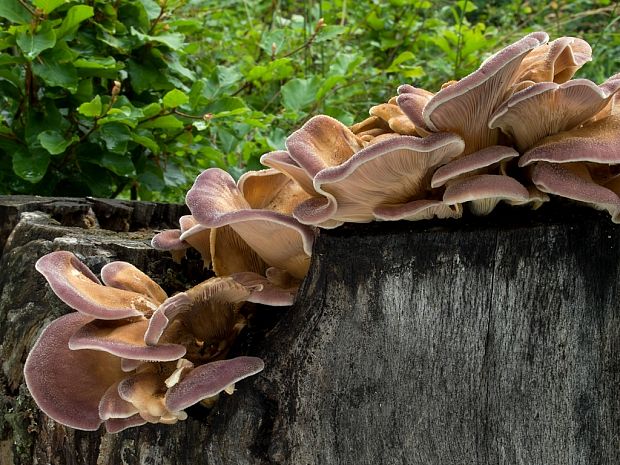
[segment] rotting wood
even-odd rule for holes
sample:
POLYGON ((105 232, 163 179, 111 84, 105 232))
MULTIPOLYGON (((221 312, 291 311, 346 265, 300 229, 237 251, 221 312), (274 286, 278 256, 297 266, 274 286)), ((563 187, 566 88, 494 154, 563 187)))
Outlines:
POLYGON ((1 443, 13 442, 13 447, 0 446, 2 464, 230 464, 346 464, 351 463, 441 465, 533 464, 558 465, 620 463, 620 323, 619 296, 620 230, 606 215, 580 208, 555 207, 533 211, 504 208, 488 218, 457 221, 356 225, 322 232, 316 243, 312 267, 295 305, 287 310, 262 307, 235 351, 260 356, 267 362, 265 372, 240 383, 234 396, 223 396, 212 410, 193 406, 188 420, 172 426, 150 425, 113 435, 74 431, 53 423, 38 412, 20 381, 21 365, 42 324, 65 311, 32 267, 34 258, 58 246, 79 252, 93 269, 113 259, 126 259, 149 272, 178 278, 183 270, 147 247, 148 232, 132 237, 59 226, 37 213, 25 216, 0 263, 5 272, 0 278, 0 331, 3 363, 0 405, 7 410, 0 428, 1 443))

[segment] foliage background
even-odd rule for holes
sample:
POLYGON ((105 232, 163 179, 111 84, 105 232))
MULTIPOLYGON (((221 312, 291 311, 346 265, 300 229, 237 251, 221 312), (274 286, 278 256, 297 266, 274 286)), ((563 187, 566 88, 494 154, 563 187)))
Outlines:
POLYGON ((349 125, 366 117, 369 107, 388 100, 402 82, 437 91, 445 80, 458 79, 473 71, 486 56, 533 30, 545 30, 554 38, 565 35, 581 36, 593 46, 593 60, 577 75, 600 82, 620 70, 619 2, 575 0, 557 1, 482 0, 438 1, 416 0, 351 1, 211 0, 1 0, 0 5, 0 194, 26 194, 139 198, 145 200, 181 201, 198 172, 216 165, 238 176, 247 169, 259 169, 259 155, 283 147, 285 137, 312 115, 324 112, 349 125))

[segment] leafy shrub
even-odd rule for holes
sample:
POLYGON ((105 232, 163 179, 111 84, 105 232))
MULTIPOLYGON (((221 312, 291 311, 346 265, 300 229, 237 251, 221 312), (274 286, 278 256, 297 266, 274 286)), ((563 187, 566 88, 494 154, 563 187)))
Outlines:
POLYGON ((444 81, 461 78, 473 70, 488 50, 496 49, 531 30, 544 29, 555 35, 580 35, 594 45, 595 62, 580 75, 600 82, 620 65, 617 6, 608 0, 553 1, 458 1, 398 0, 362 2, 336 1, 287 2, 220 0, 95 0, 1 0, 0 13, 0 192, 51 195, 86 195, 179 201, 198 172, 215 165, 237 176, 247 169, 257 169, 260 154, 283 147, 285 136, 314 114, 325 113, 347 124, 363 119, 371 106, 387 101, 402 82, 437 90, 444 81))

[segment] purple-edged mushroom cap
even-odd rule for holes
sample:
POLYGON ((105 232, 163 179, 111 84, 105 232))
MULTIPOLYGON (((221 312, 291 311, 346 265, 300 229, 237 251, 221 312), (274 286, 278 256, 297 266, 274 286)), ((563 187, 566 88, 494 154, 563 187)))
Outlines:
POLYGON ((148 422, 139 415, 137 414, 127 418, 112 418, 105 421, 105 425, 107 433, 114 434, 120 432, 124 430, 132 427, 141 426, 148 422))
POLYGON ((620 164, 620 115, 612 115, 605 118, 579 128, 549 136, 543 139, 534 147, 523 155, 519 161, 519 166, 523 167, 538 161, 544 161, 554 163, 591 162, 605 164, 620 164))
POLYGON ((171 411, 180 411, 205 399, 215 396, 241 380, 258 373, 264 369, 264 363, 261 359, 254 357, 242 356, 231 359, 216 361, 202 365, 194 369, 178 383, 169 389, 165 396, 165 405, 171 411))
POLYGON ((609 102, 620 88, 620 78, 613 78, 598 86, 589 80, 583 79, 572 80, 560 85, 550 82, 535 84, 524 90, 515 94, 501 105, 492 116, 489 122, 489 128, 499 128, 506 134, 510 135, 516 144, 519 150, 524 151, 545 137, 560 132, 576 128, 594 116, 607 106, 609 102))
POLYGON ((434 94, 428 91, 408 85, 401 85, 398 89, 399 96, 397 97, 396 102, 402 111, 414 125, 418 134, 425 136, 429 135, 432 131, 428 128, 423 116, 423 111, 425 107, 434 95, 434 94))
POLYGON ((581 39, 573 37, 562 37, 545 44, 541 45, 532 50, 523 60, 518 71, 517 76, 518 81, 549 82, 563 83, 571 79, 577 70, 592 59, 592 51, 590 45, 585 41, 581 39))
POLYGON ((445 203, 451 205, 468 203, 469 209, 476 215, 486 215, 490 213, 501 200, 510 201, 520 203, 527 203, 530 197, 527 189, 516 180, 507 176, 501 175, 475 175, 455 182, 447 187, 443 199, 445 203))
MULTIPOLYGON (((281 212, 267 209, 253 209, 229 174, 213 167, 200 174, 187 195, 186 201, 194 217, 202 224, 211 228, 217 228, 228 225, 269 265, 289 271, 292 275, 301 279, 307 273, 314 235, 313 230, 301 224, 292 217, 281 212)), ((270 203, 287 202, 286 197, 271 199, 270 203)))
POLYGON ((190 247, 190 244, 184 241, 180 237, 183 232, 179 229, 171 229, 160 232, 152 238, 151 243, 152 247, 158 250, 170 252, 175 262, 179 264, 186 254, 186 250, 190 247))
POLYGON ((99 413, 99 404, 107 389, 125 376, 120 367, 120 359, 105 352, 86 350, 71 351, 68 346, 69 338, 81 327, 92 319, 79 313, 71 313, 55 320, 44 329, 28 355, 24 368, 25 381, 31 394, 42 411, 56 421, 64 425, 83 430, 97 430, 102 422, 99 413))
MULTIPOLYGON (((516 79, 521 62, 530 51, 548 40, 547 34, 543 32, 534 32, 486 59, 479 69, 456 83, 441 90, 430 99, 423 110, 423 118, 427 128, 432 131, 450 131, 461 135, 465 141, 464 156, 486 147, 497 144, 499 131, 488 127, 488 122, 491 115, 503 101, 516 79)), ((399 96, 399 106, 403 107, 399 96)))
POLYGON ((181 234, 180 238, 198 251, 203 259, 203 263, 205 268, 209 266, 212 259, 210 245, 210 229, 201 224, 191 215, 184 215, 179 220, 181 228, 181 234))
POLYGON ((296 181, 299 186, 310 195, 316 195, 316 191, 314 189, 311 176, 297 162, 291 158, 290 154, 286 151, 274 151, 261 156, 260 162, 264 165, 277 170, 283 173, 293 180, 296 181))
POLYGON ((148 297, 157 303, 161 303, 168 297, 164 290, 154 281, 150 277, 133 265, 129 263, 121 261, 114 261, 103 266, 101 270, 101 279, 106 286, 122 289, 144 295, 148 297))
POLYGON ((224 226, 211 229, 210 240, 210 245, 212 253, 212 269, 216 276, 228 276, 238 272, 249 271, 261 274, 269 267, 264 261, 235 231, 231 226, 224 226))
MULTIPOLYGON (((292 278, 285 282, 278 276, 277 280, 269 279, 269 276, 263 276, 259 274, 251 272, 242 272, 231 275, 233 279, 243 285, 250 290, 250 294, 247 299, 248 302, 256 303, 273 306, 287 306, 293 304, 300 284, 299 280, 292 278)), ((275 268, 270 268, 272 276, 275 268)))
POLYGON ((480 150, 465 157, 454 160, 438 168, 433 175, 431 182, 431 188, 437 188, 442 186, 450 181, 470 175, 477 174, 481 174, 482 171, 487 170, 511 159, 518 157, 519 153, 510 147, 504 146, 491 146, 480 150))
POLYGON ((103 351, 127 359, 158 361, 173 361, 185 356, 186 348, 182 345, 161 341, 156 345, 147 345, 143 340, 149 324, 149 320, 144 319, 136 322, 95 320, 79 328, 69 339, 69 348, 73 350, 87 349, 103 351))
POLYGON ((376 219, 375 209, 386 206, 390 207, 407 205, 412 201, 424 199, 430 189, 430 179, 432 172, 436 167, 446 163, 460 154, 464 147, 462 139, 455 134, 444 133, 422 138, 407 136, 401 136, 371 145, 360 151, 340 165, 321 170, 314 178, 314 188, 326 199, 312 199, 301 204, 294 212, 294 216, 304 223, 319 224, 329 219, 354 222, 367 222, 376 219))
POLYGON ((159 302, 146 295, 131 291, 102 285, 93 273, 70 252, 62 251, 56 251, 41 257, 36 264, 36 269, 44 275, 56 295, 64 302, 72 308, 87 316, 100 319, 118 319, 148 315, 158 308, 159 302))
POLYGON ((557 163, 537 162, 531 169, 531 178, 537 188, 544 192, 586 203, 600 210, 605 210, 609 212, 614 223, 620 223, 620 197, 610 189, 599 185, 593 181, 587 168, 584 163, 557 163))

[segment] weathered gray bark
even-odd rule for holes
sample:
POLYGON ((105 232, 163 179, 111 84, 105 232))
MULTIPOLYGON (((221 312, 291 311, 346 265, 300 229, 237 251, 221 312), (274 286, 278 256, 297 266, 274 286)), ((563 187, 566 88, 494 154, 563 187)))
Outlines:
POLYGON ((532 464, 557 465, 620 463, 620 275, 620 228, 595 211, 546 209, 536 212, 512 210, 483 219, 465 221, 356 225, 322 233, 316 242, 313 264, 295 305, 288 310, 261 308, 236 351, 261 356, 267 364, 264 373, 240 383, 234 396, 221 398, 213 409, 191 408, 189 420, 170 426, 151 425, 115 434, 75 432, 47 420, 36 409, 21 382, 21 363, 42 325, 65 310, 31 268, 34 258, 57 247, 78 251, 93 268, 112 259, 129 259, 152 274, 184 271, 143 245, 136 249, 119 235, 89 240, 89 233, 51 226, 38 216, 29 216, 18 225, 0 264, 0 334, 3 338, 3 404, 8 413, 0 429, 2 463, 103 464, 346 464, 350 463, 442 465, 532 464))

